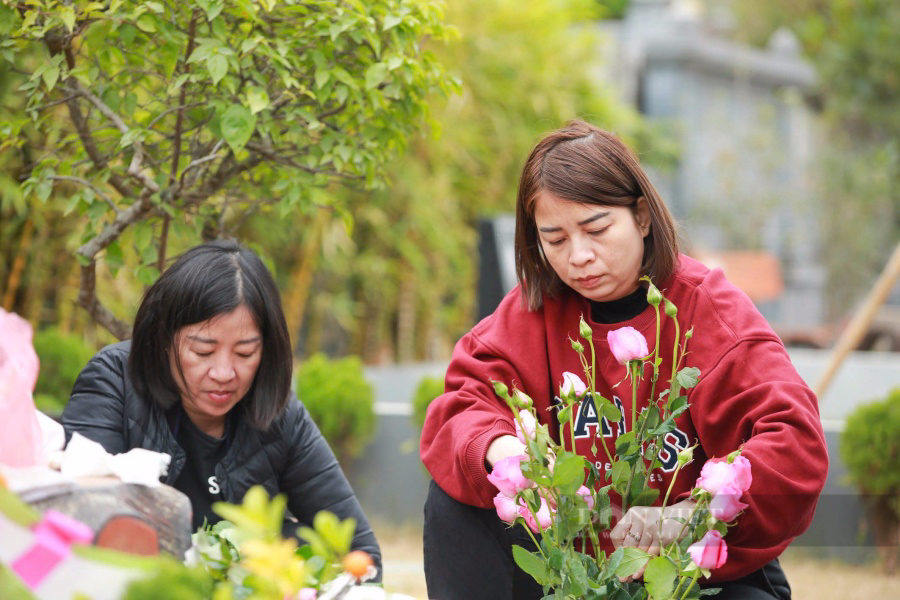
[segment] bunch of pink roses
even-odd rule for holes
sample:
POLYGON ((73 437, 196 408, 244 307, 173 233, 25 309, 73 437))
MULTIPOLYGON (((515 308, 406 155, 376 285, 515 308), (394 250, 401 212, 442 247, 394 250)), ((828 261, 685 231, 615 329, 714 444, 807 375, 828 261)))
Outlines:
MULTIPOLYGON (((658 458, 662 437, 675 428, 675 419, 689 408, 685 392, 699 381, 699 369, 681 366, 693 329, 681 335, 676 309, 649 280, 648 300, 657 313, 657 344, 651 353, 644 335, 629 326, 610 332, 606 339, 616 360, 627 367, 627 378, 632 382, 631 427, 616 440, 614 455, 602 444, 611 465, 602 477, 593 464, 575 452, 574 427, 567 428, 571 437, 567 450, 565 430, 580 402, 590 397, 598 414, 615 423, 624 418, 617 406, 596 392, 594 372, 596 361, 591 328, 582 318, 578 332, 583 341, 570 340, 584 368, 586 381, 574 373, 565 372, 559 390, 559 435, 555 438, 536 417, 531 399, 523 390, 510 390, 501 382, 494 382, 495 391, 512 409, 518 438, 525 446, 525 453, 496 462, 488 478, 500 491, 493 500, 499 517, 508 523, 523 522, 531 532, 542 534, 539 540, 535 537, 536 553, 514 546, 513 553, 518 565, 543 586, 548 597, 561 598, 699 598, 698 579, 726 562, 728 550, 723 538, 729 524, 748 506, 740 500, 752 481, 750 462, 737 451, 725 458, 706 462, 690 494, 695 504, 689 515, 675 519, 683 524, 677 538, 654 555, 635 547, 620 547, 608 556, 601 551, 599 532, 610 528, 612 517, 611 491, 621 497, 623 515, 631 506, 656 504, 661 491, 648 485, 651 473, 661 465, 658 458), (676 339, 669 385, 656 393, 661 359, 659 355, 660 306, 664 307, 665 316, 675 321, 676 339), (651 399, 638 414, 637 388, 646 371, 653 373, 651 399)), ((679 452, 676 468, 660 505, 666 506, 680 469, 692 460, 693 447, 679 452)))

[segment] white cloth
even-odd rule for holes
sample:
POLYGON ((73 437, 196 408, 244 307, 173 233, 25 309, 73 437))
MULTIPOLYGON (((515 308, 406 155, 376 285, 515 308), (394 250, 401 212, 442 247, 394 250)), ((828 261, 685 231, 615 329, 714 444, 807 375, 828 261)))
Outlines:
POLYGON ((167 473, 171 457, 167 454, 140 448, 134 448, 125 453, 113 455, 108 453, 100 444, 89 439, 76 432, 72 436, 62 456, 60 471, 67 478, 114 475, 124 482, 141 484, 153 487, 160 485, 159 477, 167 473))

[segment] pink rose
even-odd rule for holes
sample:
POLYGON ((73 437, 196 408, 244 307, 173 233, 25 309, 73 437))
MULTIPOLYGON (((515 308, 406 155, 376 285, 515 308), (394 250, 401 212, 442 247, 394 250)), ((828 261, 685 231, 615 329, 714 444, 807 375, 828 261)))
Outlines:
POLYGON ((493 466, 492 472, 487 475, 487 479, 504 495, 510 498, 514 498, 517 493, 532 486, 532 482, 523 475, 521 469, 521 461, 525 459, 526 455, 518 455, 499 460, 493 466))
POLYGON ((729 484, 721 487, 715 495, 711 498, 709 505, 710 514, 721 521, 728 522, 732 521, 741 511, 748 507, 748 505, 739 501, 743 492, 735 485, 729 484))
POLYGON ((727 561, 727 547, 724 540, 719 532, 715 530, 709 530, 699 541, 689 546, 688 552, 695 564, 704 569, 713 569, 721 567, 727 561))
POLYGON ((23 318, 0 308, 0 413, 4 417, 0 423, 0 463, 20 467, 36 465, 44 462, 42 435, 32 395, 39 371, 39 361, 33 346, 31 325, 23 318))
POLYGON ((584 499, 588 506, 589 511, 593 509, 595 502, 593 495, 589 489, 585 486, 581 486, 576 493, 584 499))
POLYGON ((578 376, 570 372, 563 372, 563 383, 561 387, 561 396, 566 397, 573 393, 577 398, 585 392, 587 388, 584 382, 578 376))
POLYGON ((296 596, 296 600, 316 600, 318 593, 314 588, 307 588, 309 587, 300 589, 296 596))
POLYGON ((515 423, 517 437, 521 443, 526 444, 528 439, 534 439, 537 423, 533 414, 527 410, 521 410, 519 413, 519 418, 521 421, 521 427, 517 419, 515 423))
POLYGON ((519 507, 514 499, 506 496, 502 493, 498 493, 493 500, 496 511, 500 519, 508 523, 512 523, 518 516, 518 509, 519 507))
POLYGON ((748 490, 752 482, 751 468, 749 460, 742 456, 737 456, 732 463, 722 460, 716 461, 710 460, 705 463, 695 486, 702 488, 714 496, 724 487, 730 485, 735 487, 742 492, 748 490))
POLYGON ((542 496, 540 509, 534 515, 524 502, 520 503, 518 510, 520 515, 525 521, 528 526, 532 531, 537 533, 549 527, 552 523, 552 514, 546 501, 542 496))
POLYGON ((643 335, 630 326, 611 331, 607 335, 607 341, 611 351, 618 362, 624 365, 630 361, 642 358, 649 354, 647 343, 643 335))

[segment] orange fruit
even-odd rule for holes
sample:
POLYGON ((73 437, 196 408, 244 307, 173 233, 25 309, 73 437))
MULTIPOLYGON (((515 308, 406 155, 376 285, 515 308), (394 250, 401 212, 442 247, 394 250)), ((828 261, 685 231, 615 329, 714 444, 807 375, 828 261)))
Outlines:
POLYGON ((374 564, 374 562, 370 555, 366 552, 357 550, 351 552, 344 556, 342 563, 343 568, 348 572, 358 578, 362 577, 367 572, 368 568, 374 564))

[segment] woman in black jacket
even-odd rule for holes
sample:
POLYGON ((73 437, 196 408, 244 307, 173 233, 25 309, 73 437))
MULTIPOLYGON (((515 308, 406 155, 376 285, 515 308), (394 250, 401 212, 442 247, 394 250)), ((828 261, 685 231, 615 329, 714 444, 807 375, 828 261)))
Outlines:
POLYGON ((249 487, 260 483, 270 495, 286 493, 290 514, 300 522, 285 527, 286 534, 293 534, 299 524, 310 525, 315 514, 325 509, 343 519, 353 517, 357 523, 352 548, 370 553, 380 570, 380 550, 372 530, 333 453, 305 409, 291 391, 292 361, 291 345, 277 287, 267 268, 255 254, 233 241, 215 241, 192 248, 179 257, 147 291, 136 314, 132 340, 108 346, 95 355, 78 377, 61 419, 69 438, 75 431, 101 444, 109 453, 121 453, 137 447, 168 453, 172 458, 164 482, 185 493, 192 500, 194 528, 221 520, 210 508, 215 501, 240 502, 249 487))

